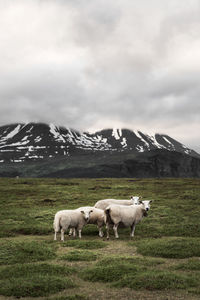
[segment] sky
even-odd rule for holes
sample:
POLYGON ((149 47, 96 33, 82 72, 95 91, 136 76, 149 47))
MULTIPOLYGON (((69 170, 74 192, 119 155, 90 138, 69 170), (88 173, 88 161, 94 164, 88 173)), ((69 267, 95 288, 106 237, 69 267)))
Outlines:
POLYGON ((148 133, 162 133, 167 134, 200 153, 200 6, 200 0, 38 0, 0 0, 0 125, 21 122, 38 122, 53 123, 83 131, 93 132, 105 128, 127 128, 148 133))

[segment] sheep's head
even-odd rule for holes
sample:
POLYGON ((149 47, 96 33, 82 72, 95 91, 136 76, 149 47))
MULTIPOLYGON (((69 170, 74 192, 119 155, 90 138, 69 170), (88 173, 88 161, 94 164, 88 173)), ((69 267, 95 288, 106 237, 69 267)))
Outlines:
POLYGON ((141 205, 142 203, 144 211, 146 212, 150 210, 150 202, 151 204, 152 200, 147 200, 141 201, 140 199, 139 203, 140 202, 141 205))
POLYGON ((131 200, 133 201, 133 205, 138 205, 140 201, 141 198, 142 200, 142 197, 138 196, 131 196, 131 200))
POLYGON ((87 223, 89 221, 90 215, 93 211, 92 209, 84 209, 86 210, 82 210, 81 213, 82 213, 85 220, 87 223))

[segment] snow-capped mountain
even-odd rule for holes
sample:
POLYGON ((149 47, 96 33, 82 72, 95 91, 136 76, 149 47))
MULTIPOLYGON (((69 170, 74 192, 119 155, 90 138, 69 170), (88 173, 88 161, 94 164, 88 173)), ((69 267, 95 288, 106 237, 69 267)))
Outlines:
POLYGON ((187 154, 191 156, 200 157, 199 154, 173 139, 167 135, 160 134, 150 135, 143 133, 140 131, 124 129, 107 129, 91 134, 86 132, 82 133, 72 129, 63 127, 59 127, 53 124, 32 123, 24 124, 18 123, 20 124, 13 124, 0 127, 0 163, 9 162, 18 162, 40 160, 46 158, 52 158, 60 156, 66 157, 77 155, 81 153, 100 152, 119 152, 130 151, 134 153, 139 153, 156 149, 163 149, 171 151, 175 151, 187 154))

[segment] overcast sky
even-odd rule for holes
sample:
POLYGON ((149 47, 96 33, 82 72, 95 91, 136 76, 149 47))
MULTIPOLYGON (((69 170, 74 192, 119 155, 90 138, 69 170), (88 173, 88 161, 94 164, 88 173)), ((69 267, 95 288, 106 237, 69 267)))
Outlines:
POLYGON ((94 131, 98 129, 116 127, 127 128, 149 132, 165 133, 192 148, 200 152, 200 0, 194 0, 16 0, 0 0, 0 125, 18 122, 40 121, 62 125, 80 130, 94 131))

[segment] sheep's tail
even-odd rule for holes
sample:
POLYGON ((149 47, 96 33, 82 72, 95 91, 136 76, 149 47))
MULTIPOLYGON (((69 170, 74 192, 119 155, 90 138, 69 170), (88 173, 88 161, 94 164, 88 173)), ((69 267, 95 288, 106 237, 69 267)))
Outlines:
POLYGON ((110 223, 108 224, 113 224, 113 223, 110 213, 110 207, 108 206, 105 210, 105 223, 107 224, 110 223))
POLYGON ((107 239, 109 239, 109 230, 110 224, 114 224, 111 217, 110 212, 110 207, 108 206, 105 210, 105 216, 106 222, 105 220, 106 225, 107 239))
POLYGON ((55 232, 59 232, 60 228, 61 230, 60 219, 60 215, 58 214, 56 214, 54 218, 53 227, 55 232))

